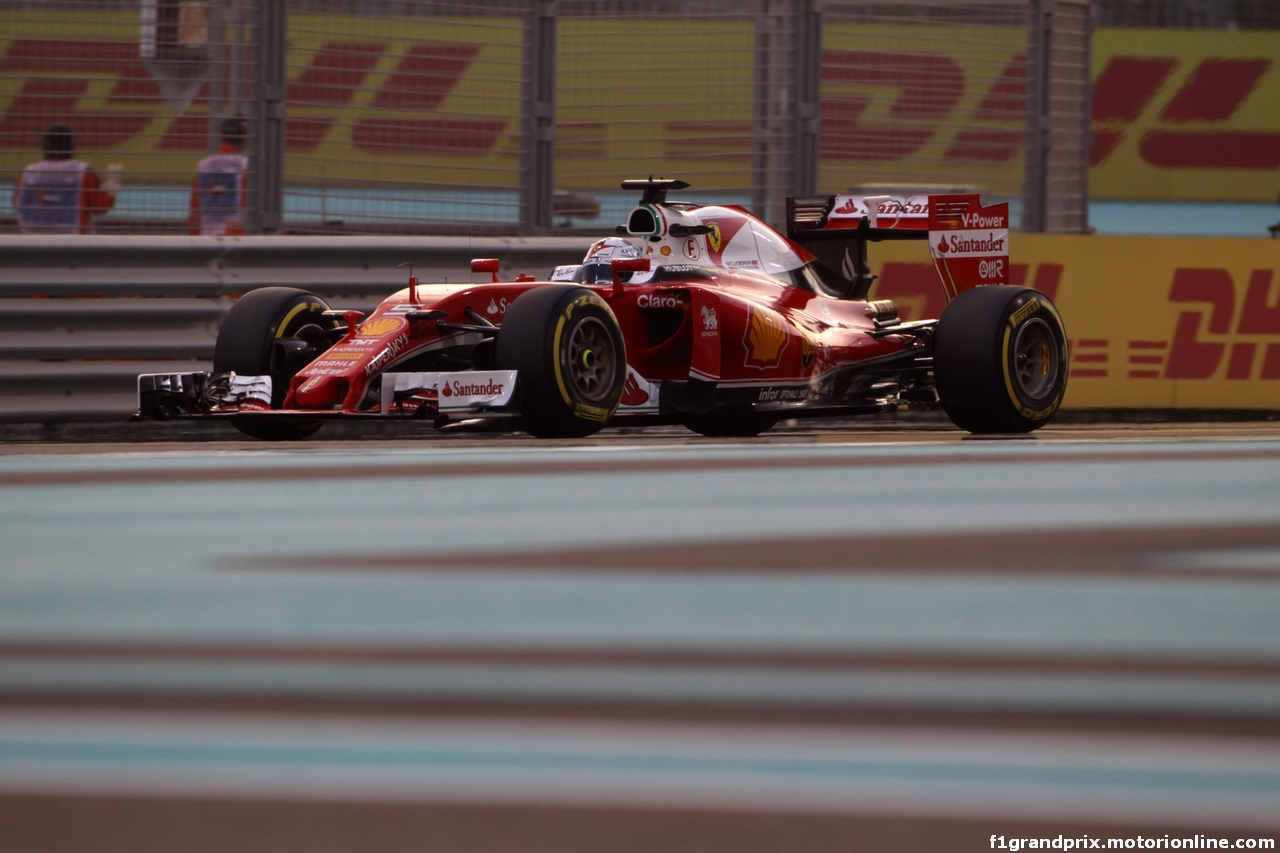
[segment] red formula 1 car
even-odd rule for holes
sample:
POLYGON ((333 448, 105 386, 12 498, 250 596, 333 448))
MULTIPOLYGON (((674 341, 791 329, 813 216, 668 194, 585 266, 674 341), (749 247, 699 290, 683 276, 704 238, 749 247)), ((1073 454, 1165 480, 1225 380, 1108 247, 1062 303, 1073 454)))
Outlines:
POLYGON ((644 195, 616 236, 594 243, 583 263, 558 267, 547 281, 500 282, 497 259, 472 261, 472 272, 491 273, 491 283, 411 285, 389 296, 371 315, 332 310, 321 298, 299 289, 272 287, 249 292, 229 311, 216 342, 213 372, 139 376, 139 417, 225 418, 249 436, 265 439, 304 439, 333 418, 427 418, 439 426, 478 418, 499 419, 539 437, 583 437, 613 423, 676 422, 707 436, 750 436, 768 429, 782 418, 894 411, 900 407, 941 408, 963 429, 984 433, 1024 433, 1049 422, 1061 403, 1067 379, 1066 335, 1051 300, 1031 289, 1008 286, 1008 205, 982 208, 976 196, 936 196, 901 199, 839 195, 789 199, 786 236, 740 207, 692 204, 666 198, 685 182, 648 179, 621 184, 644 195), (868 242, 926 238, 949 302, 940 319, 900 322, 893 303, 866 299, 874 278, 867 264, 868 242))

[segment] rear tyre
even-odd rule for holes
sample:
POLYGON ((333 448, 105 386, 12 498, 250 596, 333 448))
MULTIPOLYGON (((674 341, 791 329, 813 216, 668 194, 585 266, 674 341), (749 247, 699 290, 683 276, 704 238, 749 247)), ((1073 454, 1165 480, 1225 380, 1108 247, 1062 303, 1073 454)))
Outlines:
POLYGON ((1047 297, 1033 289, 1007 286, 986 286, 963 291, 943 310, 934 339, 934 372, 940 400, 950 419, 959 427, 974 433, 1026 433, 1046 424, 1058 410, 1066 388, 1068 369, 1065 327, 1055 307, 1047 297))
MULTIPOLYGON (((215 373, 233 372, 245 375, 270 375, 272 380, 272 408, 279 409, 287 395, 290 381, 301 365, 296 359, 288 357, 288 349, 283 342, 296 342, 296 332, 309 324, 331 329, 336 323, 321 314, 330 308, 323 299, 307 291, 284 287, 267 287, 251 291, 235 303, 224 320, 216 341, 213 368, 215 373)), ((323 421, 283 419, 267 416, 245 416, 232 418, 233 426, 248 436, 264 440, 299 440, 314 434, 323 426, 323 421)))
POLYGON ((755 437, 776 425, 778 418, 757 413, 750 404, 724 407, 700 414, 685 414, 682 422, 688 429, 707 437, 755 437))
POLYGON ((517 370, 517 398, 524 430, 538 438, 568 438, 588 436, 600 430, 613 415, 621 399, 626 378, 626 356, 622 334, 613 312, 600 296, 585 287, 551 285, 535 288, 519 296, 508 308, 497 338, 495 361, 498 370, 517 370))

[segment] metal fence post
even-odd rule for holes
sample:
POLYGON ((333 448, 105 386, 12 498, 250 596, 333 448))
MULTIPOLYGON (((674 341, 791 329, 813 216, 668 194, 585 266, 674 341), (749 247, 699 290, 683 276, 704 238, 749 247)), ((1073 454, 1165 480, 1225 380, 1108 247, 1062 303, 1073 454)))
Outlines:
POLYGON ((557 0, 530 0, 526 20, 523 47, 522 114, 522 144, 520 178, 519 233, 526 236, 550 234, 553 224, 554 165, 555 151, 556 24, 557 0))
POLYGON ((212 59, 212 73, 207 82, 209 97, 208 119, 206 125, 206 150, 211 151, 217 150, 220 137, 220 124, 224 116, 229 114, 227 107, 229 99, 227 48, 227 36, 226 4, 222 2, 214 2, 209 4, 209 47, 212 59))
POLYGON ((750 209, 759 216, 765 216, 767 203, 768 163, 768 88, 772 70, 769 60, 769 41, 768 0, 764 1, 755 11, 755 33, 752 108, 751 165, 750 181, 751 191, 750 209))
POLYGON ((1088 177, 1091 124, 1091 96, 1090 60, 1093 29, 1092 0, 1030 0, 1028 59, 1026 171, 1023 192, 1022 230, 1033 232, 1079 233, 1088 231, 1088 177))
POLYGON ((1083 67, 1083 84, 1085 105, 1080 114, 1080 138, 1083 151, 1080 158, 1078 181, 1080 197, 1082 201, 1082 216, 1078 230, 1084 234, 1092 231, 1089 221, 1089 206, 1090 194, 1089 175, 1093 137, 1092 102, 1092 42, 1096 28, 1097 12, 1094 0, 1086 0, 1084 7, 1085 25, 1083 67))
POLYGON ((250 175, 246 216, 246 230, 250 233, 264 234, 277 232, 282 228, 285 136, 287 9, 285 0, 258 0, 254 30, 255 61, 253 67, 254 76, 250 152, 250 175))
POLYGON ((791 189, 793 195, 810 195, 818 192, 818 171, 820 156, 821 107, 820 96, 822 65, 822 21, 821 0, 800 0, 796 10, 796 50, 797 86, 796 97, 794 174, 791 189))
POLYGON ((819 157, 820 97, 822 46, 820 0, 764 0, 756 14, 756 50, 752 156, 752 206, 755 213, 778 225, 784 215, 786 196, 816 193, 819 157))
POLYGON ((799 53, 800 37, 797 30, 805 0, 764 0, 756 14, 755 63, 752 152, 752 204, 754 212, 767 221, 780 225, 785 207, 785 197, 794 186, 797 152, 796 116, 800 73, 799 53))
POLYGON ((1030 0, 1027 44, 1028 61, 1025 173, 1023 193, 1022 231, 1044 232, 1047 210, 1047 178, 1050 132, 1049 97, 1051 76, 1050 59, 1050 47, 1052 39, 1052 0, 1030 0))

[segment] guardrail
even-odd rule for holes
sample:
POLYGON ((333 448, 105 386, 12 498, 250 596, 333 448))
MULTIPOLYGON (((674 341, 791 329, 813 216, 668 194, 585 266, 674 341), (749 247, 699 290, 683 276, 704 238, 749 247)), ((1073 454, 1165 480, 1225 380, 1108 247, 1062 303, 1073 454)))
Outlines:
POLYGON ((420 281, 472 281, 469 260, 478 257, 500 257, 505 280, 526 272, 544 278, 555 265, 580 259, 585 242, 582 238, 210 237, 90 237, 0 236, 0 424, 124 420, 134 412, 137 373, 209 370, 218 328, 236 296, 262 286, 295 286, 317 293, 335 306, 371 311, 384 296, 406 285, 410 265, 420 281))

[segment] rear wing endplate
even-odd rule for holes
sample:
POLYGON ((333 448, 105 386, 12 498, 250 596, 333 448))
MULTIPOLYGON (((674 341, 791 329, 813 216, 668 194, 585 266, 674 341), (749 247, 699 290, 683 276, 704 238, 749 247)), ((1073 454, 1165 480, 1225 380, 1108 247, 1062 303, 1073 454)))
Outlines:
POLYGON ((1007 203, 983 207, 977 194, 956 194, 906 197, 834 195, 787 198, 787 236, 817 257, 822 264, 844 279, 847 285, 847 298, 865 299, 875 278, 867 262, 866 243, 890 240, 928 240, 934 265, 948 301, 972 286, 1008 284, 1009 215, 1007 203))

